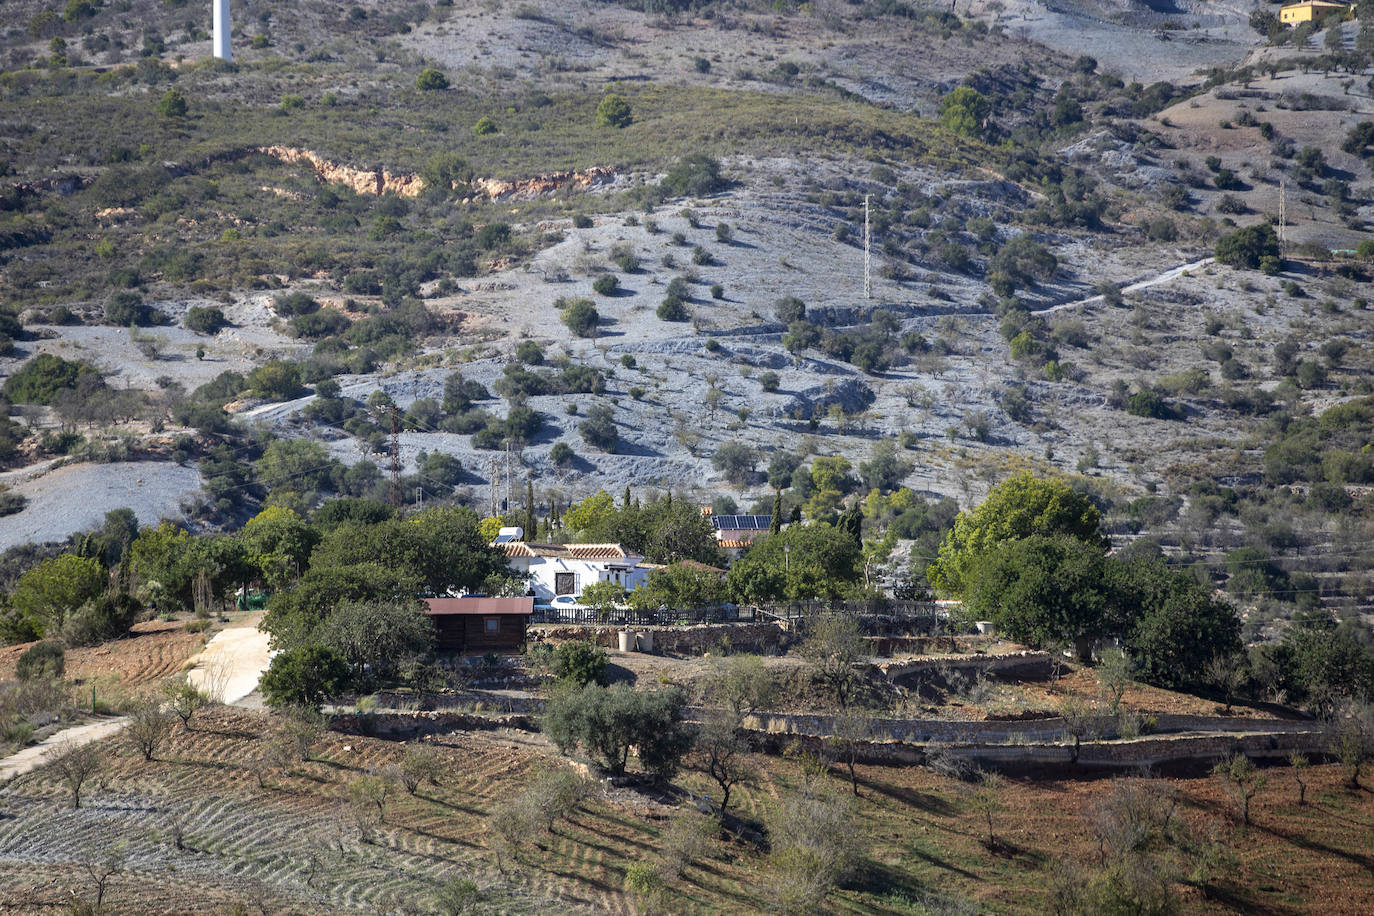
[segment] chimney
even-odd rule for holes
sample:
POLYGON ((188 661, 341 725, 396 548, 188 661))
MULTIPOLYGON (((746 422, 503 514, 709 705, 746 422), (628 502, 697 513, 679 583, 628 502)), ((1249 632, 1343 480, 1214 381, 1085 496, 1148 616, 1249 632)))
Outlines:
POLYGON ((231 45, 231 33, 232 29, 230 11, 230 0, 212 0, 213 8, 213 56, 228 61, 233 61, 231 45))

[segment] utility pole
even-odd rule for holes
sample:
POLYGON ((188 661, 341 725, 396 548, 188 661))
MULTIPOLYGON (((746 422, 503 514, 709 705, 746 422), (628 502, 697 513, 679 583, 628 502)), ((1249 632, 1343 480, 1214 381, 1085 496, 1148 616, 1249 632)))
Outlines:
POLYGON ((512 485, 511 462, 511 442, 507 438, 506 447, 506 497, 503 510, 512 510, 514 507, 512 485))
POLYGON ((400 479, 401 467, 399 449, 399 408, 393 403, 390 409, 391 419, 390 450, 390 503, 398 510, 402 508, 402 497, 400 479))
POLYGON ((867 300, 872 298, 871 285, 871 240, 870 217, 870 195, 865 194, 864 224, 864 296, 867 300))

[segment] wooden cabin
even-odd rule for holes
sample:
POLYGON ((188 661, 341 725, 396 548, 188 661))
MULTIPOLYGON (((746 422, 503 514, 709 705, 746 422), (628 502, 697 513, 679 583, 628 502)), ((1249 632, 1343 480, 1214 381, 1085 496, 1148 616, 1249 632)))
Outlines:
POLYGON ((518 653, 523 649, 527 624, 533 612, 534 597, 493 597, 425 598, 436 632, 436 648, 441 651, 451 651, 465 654, 518 653))

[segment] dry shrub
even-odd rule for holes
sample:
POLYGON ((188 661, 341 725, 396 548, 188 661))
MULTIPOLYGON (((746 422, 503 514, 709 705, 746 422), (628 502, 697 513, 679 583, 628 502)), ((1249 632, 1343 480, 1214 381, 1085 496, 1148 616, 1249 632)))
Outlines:
POLYGON ((711 854, 714 849, 721 826, 716 818, 702 815, 694 811, 684 810, 674 816, 663 834, 660 873, 665 880, 680 878, 689 866, 711 854))
POLYGON ((850 874, 856 863, 852 839, 854 832, 852 800, 821 780, 807 782, 784 798, 777 814, 769 826, 772 850, 769 856, 770 872, 765 881, 770 909, 782 913, 814 913, 821 910, 833 889, 850 874))

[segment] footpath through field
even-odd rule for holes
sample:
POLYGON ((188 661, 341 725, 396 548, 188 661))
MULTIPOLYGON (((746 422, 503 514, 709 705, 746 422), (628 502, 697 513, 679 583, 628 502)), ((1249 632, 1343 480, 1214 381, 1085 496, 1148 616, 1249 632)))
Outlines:
MULTIPOLYGON (((261 614, 246 619, 241 625, 224 629, 209 641, 202 652, 187 661, 194 666, 187 674, 188 682, 207 692, 217 701, 232 705, 255 706, 248 698, 256 692, 258 681, 270 662, 269 635, 256 628, 261 614)), ((46 762, 50 751, 59 745, 77 746, 104 739, 118 733, 129 722, 125 716, 90 722, 58 731, 41 742, 0 760, 0 782, 28 773, 46 762)))

